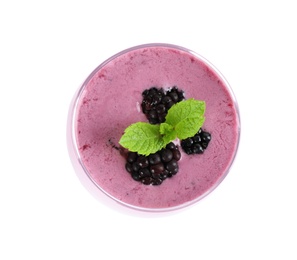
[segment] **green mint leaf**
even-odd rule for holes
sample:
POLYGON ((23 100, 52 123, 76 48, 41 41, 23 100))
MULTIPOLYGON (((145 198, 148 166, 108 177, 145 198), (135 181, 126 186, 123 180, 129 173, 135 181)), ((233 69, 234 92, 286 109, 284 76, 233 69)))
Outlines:
POLYGON ((168 124, 165 122, 166 123, 161 123, 160 128, 160 132, 163 138, 164 145, 165 145, 174 140, 175 138, 176 140, 177 135, 176 131, 173 126, 168 124))
POLYGON ((205 109, 205 101, 200 101, 193 99, 189 99, 177 103, 170 108, 166 117, 165 123, 171 125, 176 132, 177 137, 180 139, 185 139, 194 136, 203 125, 205 119, 204 115, 205 109))
POLYGON ((164 146, 164 142, 160 133, 160 125, 154 125, 147 123, 142 122, 138 122, 131 125, 126 128, 124 134, 120 139, 119 144, 126 148, 130 151, 134 152, 138 152, 139 154, 146 155, 157 152, 159 150, 164 146))

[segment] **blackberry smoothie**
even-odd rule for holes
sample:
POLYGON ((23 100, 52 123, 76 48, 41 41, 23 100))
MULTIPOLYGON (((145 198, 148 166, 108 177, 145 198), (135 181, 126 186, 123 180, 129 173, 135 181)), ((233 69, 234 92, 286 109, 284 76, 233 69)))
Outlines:
POLYGON ((239 140, 240 126, 238 108, 234 97, 228 84, 218 71, 204 59, 191 51, 181 47, 167 44, 146 44, 128 49, 112 57, 95 69, 82 85, 77 96, 72 115, 72 124, 73 142, 77 156, 85 172, 99 189, 112 198, 121 203, 136 209, 161 211, 180 208, 197 201, 214 189, 224 178, 228 172, 236 154, 239 140), (203 154, 186 154, 177 142, 181 155, 178 173, 171 178, 166 179, 161 185, 145 185, 134 180, 125 168, 126 159, 119 148, 119 141, 125 129, 130 125, 136 122, 149 122, 141 108, 142 96, 143 91, 152 87, 168 89, 174 86, 183 91, 185 99, 192 98, 206 102, 205 121, 202 128, 211 134, 211 141, 203 154))

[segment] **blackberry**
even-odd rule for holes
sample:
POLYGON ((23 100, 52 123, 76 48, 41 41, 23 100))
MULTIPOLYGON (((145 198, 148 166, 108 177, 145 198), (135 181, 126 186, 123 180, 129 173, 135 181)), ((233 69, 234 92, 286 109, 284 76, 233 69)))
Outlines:
POLYGON ((190 154, 202 154, 208 146, 209 143, 211 139, 211 134, 205 131, 200 128, 198 132, 192 137, 182 140, 181 141, 181 146, 185 153, 190 154))
POLYGON ((128 152, 126 159, 126 163, 125 167, 127 171, 135 181, 138 181, 146 185, 159 185, 167 178, 171 177, 177 173, 179 169, 178 164, 179 159, 180 161, 181 155, 178 146, 171 142, 163 149, 155 153, 148 156, 144 156, 134 152, 128 152))
POLYGON ((174 87, 165 92, 163 88, 152 87, 152 88, 144 90, 142 94, 143 98, 141 105, 143 113, 144 113, 151 124, 159 124, 164 122, 168 111, 172 105, 176 104, 184 99, 184 93, 176 87, 174 87))

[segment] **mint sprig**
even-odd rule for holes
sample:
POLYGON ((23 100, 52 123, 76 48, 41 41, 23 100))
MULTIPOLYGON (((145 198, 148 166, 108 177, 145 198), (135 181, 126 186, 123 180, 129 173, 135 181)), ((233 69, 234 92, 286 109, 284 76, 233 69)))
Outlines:
POLYGON ((205 112, 205 102, 193 99, 188 99, 177 103, 170 108, 165 119, 165 122, 159 125, 153 125, 149 123, 141 122, 135 123, 126 128, 124 133, 119 142, 124 147, 133 152, 138 152, 139 154, 146 155, 159 151, 169 143, 177 138, 184 139, 194 136, 202 126, 205 120, 204 114, 205 112))

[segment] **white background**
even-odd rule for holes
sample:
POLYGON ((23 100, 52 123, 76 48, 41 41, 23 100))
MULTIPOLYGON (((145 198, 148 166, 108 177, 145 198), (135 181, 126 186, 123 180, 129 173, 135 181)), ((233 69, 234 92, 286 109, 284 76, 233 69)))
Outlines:
POLYGON ((229 259, 297 259, 297 200, 296 166, 297 156, 296 76, 297 44, 296 36, 297 14, 295 1, 186 1, 164 1, 160 0, 140 1, 86 1, 11 1, 1 0, 0 5, 0 206, 0 259, 229 259), (66 144, 66 126, 68 109, 73 95, 81 83, 95 67, 115 53, 132 46, 152 42, 164 42, 180 45, 196 51, 214 64, 228 80, 234 91, 240 107, 242 128, 241 141, 237 158, 229 174, 219 187, 206 198, 194 206, 176 213, 151 216, 122 211, 99 200, 86 189, 73 170, 66 144))

